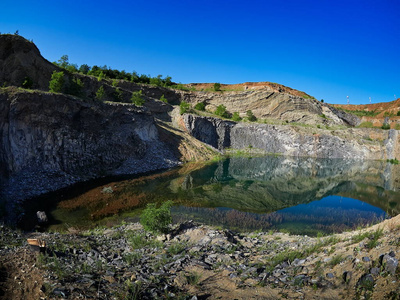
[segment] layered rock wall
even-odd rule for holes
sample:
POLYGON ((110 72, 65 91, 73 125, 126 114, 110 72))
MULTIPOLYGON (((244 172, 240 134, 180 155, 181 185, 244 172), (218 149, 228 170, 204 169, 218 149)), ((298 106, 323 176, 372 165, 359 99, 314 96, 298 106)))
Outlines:
POLYGON ((12 189, 12 194, 24 198, 50 190, 54 190, 72 183, 106 175, 138 173, 171 166, 177 163, 175 158, 164 144, 159 140, 157 128, 152 117, 135 109, 130 105, 122 105, 88 104, 76 98, 63 95, 39 92, 22 92, 10 88, 0 93, 0 158, 1 174, 6 186, 2 191, 12 189), (18 183, 22 188, 14 187, 11 183, 18 183))
POLYGON ((284 155, 299 157, 306 156, 310 157, 329 158, 374 159, 390 159, 399 155, 400 147, 400 143, 398 134, 396 130, 364 129, 322 130, 323 129, 284 125, 279 125, 236 123, 208 117, 209 118, 191 115, 184 115, 183 117, 186 129, 189 133, 198 139, 214 147, 218 146, 218 149, 222 150, 226 148, 241 149, 257 148, 267 153, 276 153, 284 155), (224 134, 217 134, 221 132, 224 134))

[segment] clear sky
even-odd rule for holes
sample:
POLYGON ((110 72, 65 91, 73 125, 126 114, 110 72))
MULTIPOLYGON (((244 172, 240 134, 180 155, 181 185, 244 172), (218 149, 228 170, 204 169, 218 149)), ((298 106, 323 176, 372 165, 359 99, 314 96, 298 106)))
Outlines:
POLYGON ((130 72, 136 71, 140 74, 171 76, 173 81, 182 83, 203 82, 237 83, 263 81, 275 82, 304 91, 317 98, 330 103, 346 103, 349 95, 350 104, 369 103, 369 96, 373 102, 388 102, 400 97, 400 0, 323 0, 311 1, 307 0, 263 1, 210 0, 200 1, 187 0, 95 1, 88 0, 52 1, 1 0, 0 21, 0 33, 14 33, 17 29, 20 35, 34 42, 47 60, 55 61, 65 54, 69 56, 70 63, 106 66, 130 72))

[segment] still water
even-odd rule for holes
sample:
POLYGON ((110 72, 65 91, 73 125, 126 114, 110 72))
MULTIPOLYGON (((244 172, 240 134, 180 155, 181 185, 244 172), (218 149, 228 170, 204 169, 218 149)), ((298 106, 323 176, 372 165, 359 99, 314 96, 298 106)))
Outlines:
MULTIPOLYGON (((110 225, 126 220, 133 221, 137 220, 141 210, 150 202, 161 202, 170 199, 174 201, 172 212, 175 221, 193 220, 230 229, 247 231, 262 230, 279 230, 297 234, 315 235, 319 232, 324 233, 339 232, 378 222, 386 218, 397 215, 400 211, 400 197, 399 166, 377 161, 357 161, 334 159, 297 158, 268 156, 249 158, 245 157, 231 158, 204 166, 189 164, 181 168, 156 174, 110 182, 98 181, 81 184, 47 195, 29 203, 38 203, 28 209, 32 211, 43 210, 48 214, 51 223, 49 229, 85 228, 100 225, 110 225)), ((24 224, 29 224, 30 220, 24 220, 24 224)))

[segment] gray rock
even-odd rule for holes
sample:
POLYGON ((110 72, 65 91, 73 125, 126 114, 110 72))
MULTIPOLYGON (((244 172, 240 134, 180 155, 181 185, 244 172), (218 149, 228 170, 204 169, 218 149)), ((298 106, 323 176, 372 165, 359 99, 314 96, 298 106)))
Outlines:
POLYGON ((396 258, 391 256, 387 254, 385 254, 382 259, 382 265, 384 266, 385 270, 386 271, 393 275, 395 275, 399 262, 396 258))
POLYGON ((368 257, 362 257, 362 261, 365 262, 370 262, 370 258, 368 257))
POLYGON ((335 278, 335 275, 332 273, 327 273, 326 276, 329 280, 330 279, 335 278))

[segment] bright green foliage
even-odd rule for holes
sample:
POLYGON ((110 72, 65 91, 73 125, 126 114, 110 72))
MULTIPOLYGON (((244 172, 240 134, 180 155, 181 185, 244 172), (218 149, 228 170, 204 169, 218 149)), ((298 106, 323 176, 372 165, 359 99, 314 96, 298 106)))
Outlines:
POLYGON ((171 211, 170 211, 173 202, 171 200, 164 202, 158 209, 155 203, 149 203, 143 211, 140 218, 140 222, 143 226, 145 230, 158 233, 168 233, 169 229, 169 226, 172 222, 171 211))
POLYGON ((221 85, 220 83, 214 83, 214 91, 220 91, 221 85))
POLYGON ((165 103, 168 103, 168 100, 164 97, 166 96, 162 95, 159 100, 165 103))
POLYGON ((145 101, 142 96, 142 90, 138 90, 140 91, 132 92, 131 100, 134 105, 139 107, 140 106, 144 106, 142 105, 146 102, 145 101))
POLYGON ((104 99, 105 95, 105 91, 103 86, 99 86, 101 87, 97 90, 96 95, 96 99, 100 100, 101 102, 104 99))
POLYGON ((205 106, 207 105, 203 102, 201 102, 197 103, 194 107, 194 109, 201 111, 205 111, 205 106))
POLYGON ((105 77, 104 73, 102 72, 104 71, 101 71, 98 76, 98 81, 100 81, 104 79, 105 77))
POLYGON ((181 115, 188 112, 190 110, 190 106, 189 103, 188 103, 184 101, 183 100, 180 104, 180 113, 181 115))
POLYGON ((253 122, 257 120, 257 119, 253 114, 251 110, 248 110, 246 113, 247 117, 250 122, 253 122))
POLYGON ((23 82, 22 85, 23 88, 28 89, 32 88, 33 82, 31 78, 29 77, 25 77, 23 82))
POLYGON ((214 113, 219 116, 227 118, 229 118, 229 114, 226 109, 226 107, 222 104, 218 106, 214 113))
POLYGON ((242 119, 239 114, 238 112, 234 112, 232 116, 232 120, 236 122, 241 121, 242 119))
POLYGON ((63 91, 64 85, 64 72, 58 72, 54 71, 51 77, 51 79, 49 83, 49 88, 50 92, 56 93, 60 93, 63 91))

